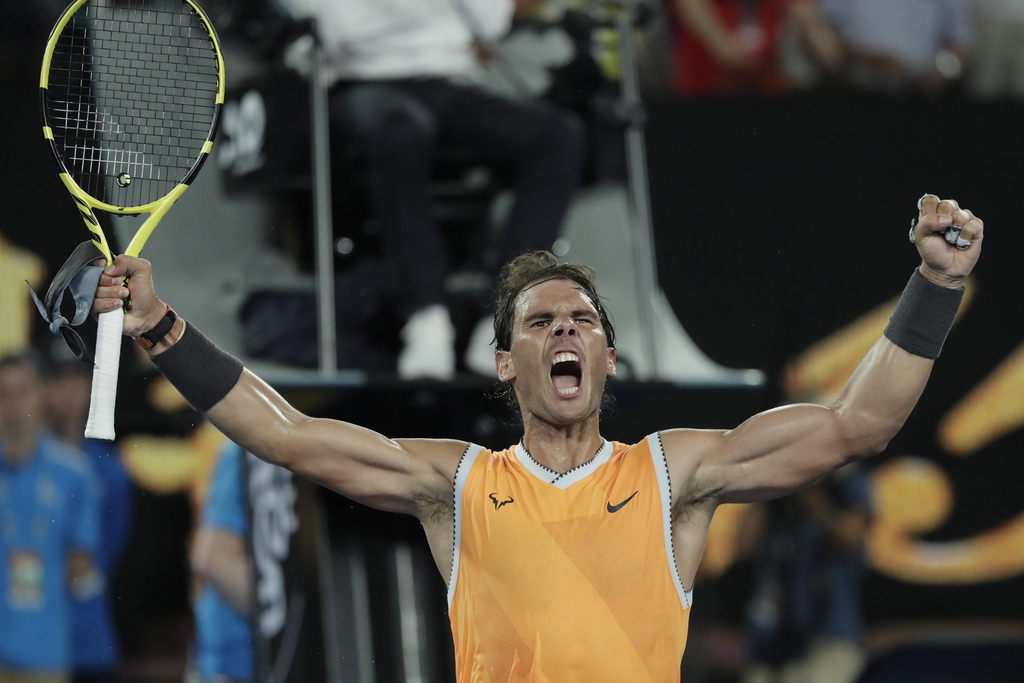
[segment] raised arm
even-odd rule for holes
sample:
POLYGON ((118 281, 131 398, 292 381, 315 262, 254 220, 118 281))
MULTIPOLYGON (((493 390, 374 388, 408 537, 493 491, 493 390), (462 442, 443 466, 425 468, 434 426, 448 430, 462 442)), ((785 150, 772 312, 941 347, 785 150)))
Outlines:
POLYGON ((881 452, 902 426, 919 399, 958 308, 964 282, 980 256, 983 236, 983 222, 953 201, 927 195, 921 200, 918 221, 911 233, 923 262, 913 275, 884 333, 854 371, 838 398, 830 406, 794 405, 770 410, 750 418, 734 430, 723 432, 670 431, 662 434, 674 481, 682 482, 677 503, 729 503, 761 501, 791 493, 852 460, 881 452), (969 248, 959 249, 941 233, 952 224, 962 226, 961 239, 971 241, 969 248))
MULTIPOLYGON (((215 346, 195 328, 179 317, 148 352, 157 367, 188 400, 228 437, 258 457, 291 470, 352 499, 380 509, 417 515, 431 514, 432 506, 451 499, 451 480, 465 444, 449 441, 421 440, 395 441, 365 428, 335 420, 312 418, 295 409, 269 385, 243 367, 239 361, 215 346)), ((161 333, 169 307, 155 295, 151 266, 147 260, 121 255, 103 273, 92 308, 98 312, 115 309, 130 292, 132 307, 125 315, 124 334, 138 340, 147 332, 161 333), (120 284, 123 276, 129 277, 127 289, 120 284)))

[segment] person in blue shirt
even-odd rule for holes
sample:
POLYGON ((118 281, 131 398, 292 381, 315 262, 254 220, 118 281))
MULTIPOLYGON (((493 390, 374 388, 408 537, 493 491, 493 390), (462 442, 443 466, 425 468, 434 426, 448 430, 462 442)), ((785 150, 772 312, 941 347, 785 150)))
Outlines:
POLYGON ((252 569, 246 545, 249 526, 243 489, 243 470, 245 450, 229 441, 220 453, 213 470, 211 483, 191 552, 191 563, 199 591, 194 610, 196 630, 195 667, 203 683, 247 683, 253 680, 254 658, 252 630, 249 619, 251 608, 252 569))
POLYGON ((43 383, 37 366, 29 356, 0 357, 0 592, 0 680, 30 680, 34 683, 63 683, 68 681, 72 665, 71 644, 71 602, 93 596, 101 583, 92 561, 99 540, 98 508, 92 477, 85 462, 75 451, 46 432, 42 417, 43 383))
POLYGON ((103 581, 99 590, 88 598, 72 603, 72 630, 73 683, 110 683, 117 681, 120 661, 120 645, 113 617, 109 585, 126 546, 130 530, 133 491, 130 478, 121 461, 116 445, 110 442, 84 438, 84 429, 88 414, 91 391, 92 366, 76 361, 56 363, 47 374, 45 382, 45 412, 47 423, 56 437, 81 450, 96 476, 100 511, 100 540, 94 559, 95 568, 102 575, 103 581))

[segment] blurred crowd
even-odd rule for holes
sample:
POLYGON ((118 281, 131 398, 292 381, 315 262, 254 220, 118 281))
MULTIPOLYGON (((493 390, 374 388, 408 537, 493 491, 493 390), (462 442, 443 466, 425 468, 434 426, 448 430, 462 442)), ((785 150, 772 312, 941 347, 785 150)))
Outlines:
MULTIPOLYGON (((512 253, 552 247, 582 189, 623 174, 620 148, 623 129, 644 118, 642 110, 624 96, 621 16, 629 14, 639 56, 638 77, 645 95, 693 100, 832 95, 900 100, 966 98, 992 101, 1024 97, 1024 64, 1016 35, 1024 24, 1024 3, 1019 0, 673 0, 624 3, 598 0, 440 0, 378 3, 292 0, 267 4, 264 13, 224 1, 227 31, 267 63, 309 76, 313 41, 299 36, 315 25, 322 49, 321 77, 329 87, 329 116, 333 146, 334 226, 344 265, 361 264, 338 277, 338 366, 397 372, 402 379, 450 380, 458 373, 495 376, 487 288, 467 307, 456 279, 467 272, 488 284, 512 253), (458 232, 467 207, 450 200, 458 195, 511 198, 501 211, 483 209, 485 228, 458 232), (455 181, 441 173, 458 158, 455 181), (296 27, 293 32, 277 28, 282 17, 296 27), (396 322, 381 334, 380 320, 396 322), (390 342, 396 349, 376 362, 390 342), (360 252, 361 238, 375 246, 360 252), (363 213, 348 211, 355 202, 363 213)), ((284 339, 302 320, 281 326, 281 339, 247 351, 255 356, 315 367, 315 353, 298 362, 296 347, 284 339)), ((279 298, 251 302, 248 342, 266 339, 283 305, 279 298)), ((269 112, 268 141, 281 129, 269 112)), ((304 231, 312 217, 299 217, 304 231)))
POLYGON ((1020 99, 1024 93, 1024 3, 1018 0, 674 0, 666 4, 667 91, 686 97, 773 95, 803 91, 828 90, 879 94, 896 98, 962 96, 979 100, 1020 99))

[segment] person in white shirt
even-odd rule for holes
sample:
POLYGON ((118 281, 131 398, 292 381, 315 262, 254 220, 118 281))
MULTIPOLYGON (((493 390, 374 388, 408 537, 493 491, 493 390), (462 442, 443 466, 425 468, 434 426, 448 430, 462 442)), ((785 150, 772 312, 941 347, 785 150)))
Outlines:
MULTIPOLYGON (((366 158, 369 206, 381 226, 381 247, 388 282, 393 284, 404 324, 397 370, 402 379, 450 379, 455 374, 454 329, 445 300, 446 258, 443 241, 431 216, 429 183, 432 158, 439 144, 465 148, 512 171, 515 199, 504 225, 495 267, 524 251, 551 248, 580 179, 584 154, 583 124, 571 113, 539 101, 514 100, 489 93, 477 84, 481 59, 486 60, 490 45, 509 30, 514 12, 528 4, 520 0, 288 0, 296 17, 314 19, 325 54, 324 76, 333 84, 330 96, 332 130, 342 130, 358 143, 366 158)), ((467 357, 467 367, 493 375, 489 316, 484 316, 473 335, 467 357), (478 368, 470 357, 483 341, 485 365, 478 368)))

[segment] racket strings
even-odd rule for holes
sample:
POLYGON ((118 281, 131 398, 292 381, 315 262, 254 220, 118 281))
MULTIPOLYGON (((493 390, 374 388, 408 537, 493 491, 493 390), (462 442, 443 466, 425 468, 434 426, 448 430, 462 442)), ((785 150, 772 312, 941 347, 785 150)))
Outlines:
POLYGON ((212 131, 220 80, 217 52, 206 26, 189 4, 178 0, 91 0, 75 12, 57 40, 50 63, 47 112, 55 143, 70 174, 86 193, 120 207, 142 206, 162 198, 189 175, 212 131))

